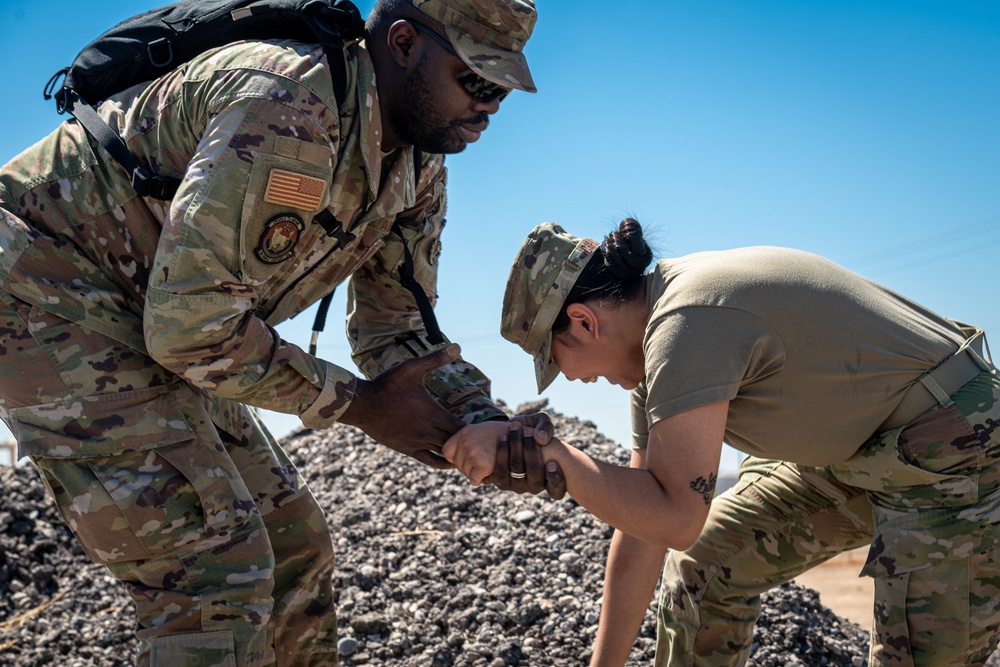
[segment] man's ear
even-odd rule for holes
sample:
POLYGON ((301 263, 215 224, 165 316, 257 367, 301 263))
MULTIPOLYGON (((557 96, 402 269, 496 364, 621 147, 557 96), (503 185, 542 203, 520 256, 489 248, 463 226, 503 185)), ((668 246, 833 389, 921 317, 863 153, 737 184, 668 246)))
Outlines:
POLYGON ((386 36, 386 43, 389 54, 395 63, 404 69, 408 68, 417 56, 415 45, 417 38, 417 31, 410 22, 401 19, 394 22, 389 29, 386 36))
POLYGON ((600 336, 599 322, 594 309, 583 303, 575 303, 568 306, 566 310, 568 316, 570 320, 570 331, 578 340, 593 339, 597 340, 600 336))

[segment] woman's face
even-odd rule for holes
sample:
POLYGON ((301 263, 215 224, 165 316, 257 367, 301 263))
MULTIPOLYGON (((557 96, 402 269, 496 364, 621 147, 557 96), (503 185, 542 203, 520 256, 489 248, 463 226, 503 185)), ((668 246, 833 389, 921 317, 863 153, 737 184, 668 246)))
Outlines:
POLYGON ((645 378, 645 369, 640 336, 637 344, 609 331, 605 334, 598 337, 587 335, 580 337, 570 335, 575 323, 571 323, 570 331, 554 337, 551 349, 552 357, 563 375, 570 380, 580 380, 584 382, 595 382, 602 377, 612 384, 620 386, 628 390, 634 389, 645 378))

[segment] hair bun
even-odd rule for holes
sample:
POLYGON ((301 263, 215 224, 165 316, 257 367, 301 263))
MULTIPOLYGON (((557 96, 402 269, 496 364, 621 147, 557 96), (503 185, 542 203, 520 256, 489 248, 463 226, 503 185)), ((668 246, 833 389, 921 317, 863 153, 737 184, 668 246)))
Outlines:
POLYGON ((601 245, 605 265, 615 278, 625 281, 641 277, 653 259, 653 253, 643 236, 643 231, 639 222, 631 218, 626 218, 620 224, 618 230, 607 235, 601 245))

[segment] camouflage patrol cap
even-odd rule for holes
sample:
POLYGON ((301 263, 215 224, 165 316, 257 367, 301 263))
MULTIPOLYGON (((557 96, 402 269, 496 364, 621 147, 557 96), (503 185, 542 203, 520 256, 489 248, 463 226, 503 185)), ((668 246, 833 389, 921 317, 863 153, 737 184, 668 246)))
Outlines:
POLYGON ((555 378, 560 371, 551 358, 552 326, 575 283, 599 246, 598 242, 591 239, 581 239, 566 232, 560 226, 553 223, 543 223, 533 230, 522 244, 509 275, 502 307, 501 336, 518 345, 534 357, 537 386, 540 394, 555 378))
POLYGON ((533 0, 411 0, 415 7, 445 26, 449 40, 463 61, 475 72, 487 80, 503 86, 533 92, 537 90, 522 51, 533 30, 537 17, 533 0))

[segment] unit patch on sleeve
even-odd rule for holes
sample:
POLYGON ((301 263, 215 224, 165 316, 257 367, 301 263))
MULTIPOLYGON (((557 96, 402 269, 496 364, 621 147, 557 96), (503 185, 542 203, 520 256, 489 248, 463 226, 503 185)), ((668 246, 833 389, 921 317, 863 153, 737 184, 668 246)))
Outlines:
POLYGON ((299 217, 293 214, 285 213, 274 216, 266 222, 255 251, 256 257, 262 262, 269 264, 279 263, 293 256, 295 247, 299 239, 300 233, 304 228, 304 223, 299 217))
POLYGON ((269 176, 264 196, 264 202, 310 211, 316 211, 320 208, 327 185, 325 180, 279 169, 273 169, 269 176))

